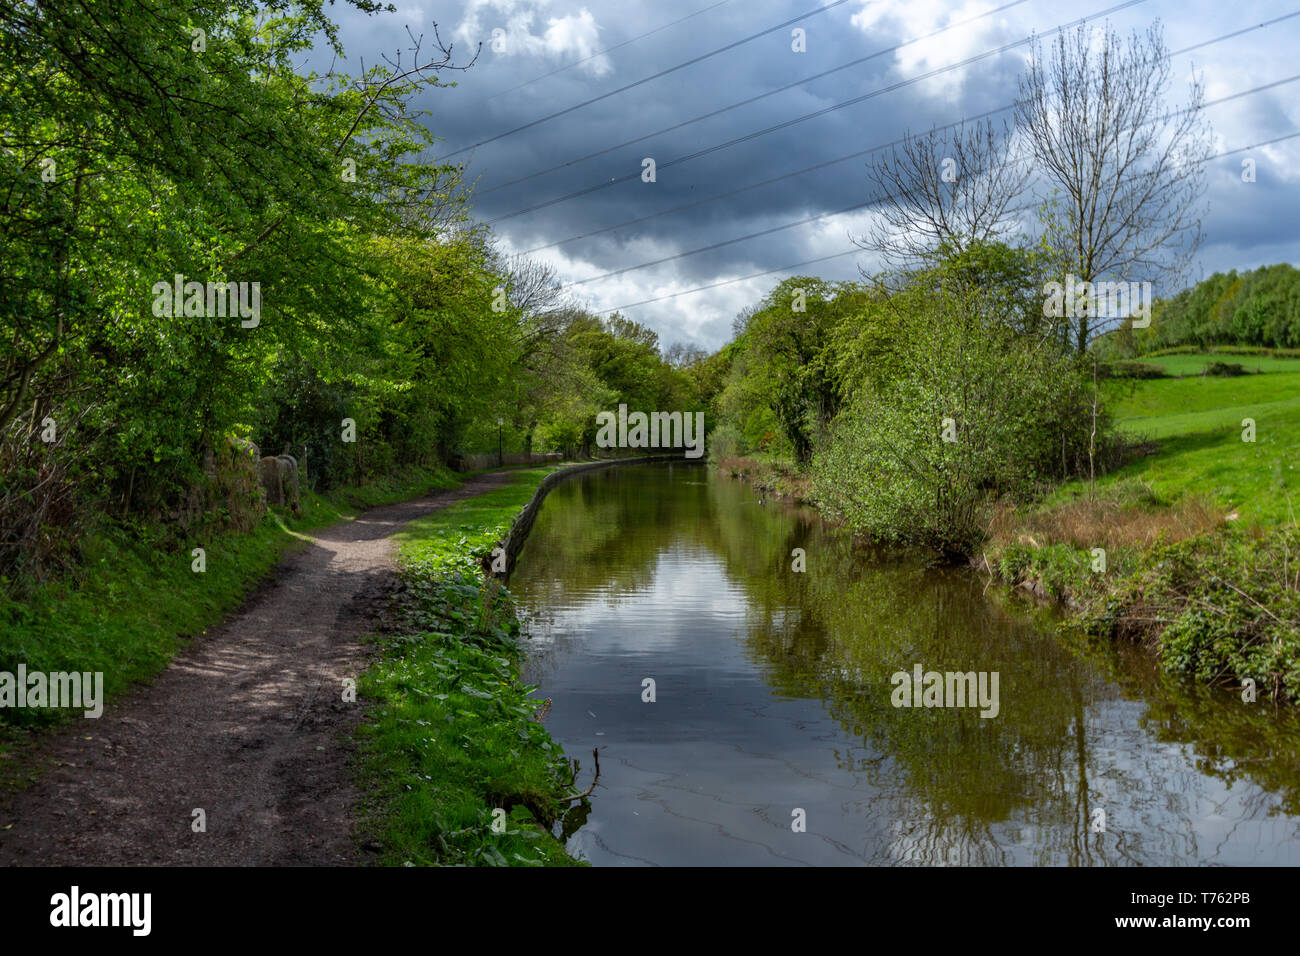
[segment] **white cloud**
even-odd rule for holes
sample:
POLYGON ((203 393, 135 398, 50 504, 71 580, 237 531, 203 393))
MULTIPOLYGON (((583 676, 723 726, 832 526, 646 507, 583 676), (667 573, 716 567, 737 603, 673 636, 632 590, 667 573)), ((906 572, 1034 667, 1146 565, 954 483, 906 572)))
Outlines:
MULTIPOLYGON (((947 66, 1001 45, 1008 35, 1008 19, 1004 16, 991 16, 917 42, 909 42, 994 9, 997 4, 983 0, 969 0, 953 8, 948 0, 869 0, 851 19, 851 23, 870 38, 886 46, 894 36, 906 44, 894 53, 894 61, 900 75, 908 77, 947 66)), ((967 68, 956 69, 924 81, 918 87, 928 96, 945 99, 959 95, 979 63, 967 68)))
POLYGON ((592 56, 597 51, 600 26, 587 8, 581 8, 578 13, 549 17, 539 32, 534 34, 534 26, 540 19, 550 0, 469 0, 462 20, 455 33, 455 38, 467 44, 483 43, 483 56, 534 56, 557 62, 583 61, 579 68, 595 76, 603 76, 613 71, 612 63, 606 55, 592 56), (493 47, 494 37, 501 39, 502 49, 498 50, 493 47))

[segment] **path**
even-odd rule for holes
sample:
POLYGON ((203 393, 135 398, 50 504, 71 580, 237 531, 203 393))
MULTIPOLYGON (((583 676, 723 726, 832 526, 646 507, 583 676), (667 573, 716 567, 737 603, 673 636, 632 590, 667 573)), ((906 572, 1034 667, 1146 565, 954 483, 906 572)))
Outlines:
POLYGON ((471 477, 459 488, 396 505, 378 508, 319 532, 306 549, 285 559, 272 581, 235 614, 194 641, 154 682, 107 706, 99 720, 79 720, 40 749, 46 767, 36 785, 0 800, 0 865, 344 865, 362 862, 352 831, 352 807, 359 794, 349 768, 348 732, 360 718, 360 707, 342 702, 342 680, 363 670, 365 650, 359 639, 370 623, 369 610, 393 564, 393 534, 407 521, 505 483, 506 472, 471 477), (206 833, 192 832, 192 810, 206 811, 206 833))

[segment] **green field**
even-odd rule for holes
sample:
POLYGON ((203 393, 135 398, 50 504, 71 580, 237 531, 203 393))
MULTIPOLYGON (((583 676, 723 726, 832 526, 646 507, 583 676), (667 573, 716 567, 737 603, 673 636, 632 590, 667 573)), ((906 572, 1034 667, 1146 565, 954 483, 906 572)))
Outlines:
POLYGON ((1184 353, 1154 356, 1145 356, 1137 359, 1140 363, 1161 366, 1172 376, 1199 376, 1207 364, 1214 362, 1241 365, 1244 370, 1253 373, 1300 372, 1300 358, 1279 357, 1264 355, 1250 355, 1225 352, 1184 353))
POLYGON ((1293 506, 1300 500, 1300 359, 1210 354, 1180 354, 1140 359, 1189 378, 1113 381, 1107 384, 1108 403, 1120 431, 1129 437, 1155 441, 1155 453, 1134 461, 1101 481, 1102 486, 1135 479, 1148 483, 1162 500, 1172 501, 1190 494, 1206 496, 1251 524, 1272 525, 1291 523, 1293 506), (1239 377, 1202 377, 1197 372, 1211 361, 1237 362, 1261 372, 1239 377), (1255 442, 1243 441, 1243 419, 1255 422, 1255 442))
POLYGON ((1300 528, 1293 509, 1300 501, 1300 361, 1279 357, 1254 358, 1262 372, 1228 378, 1199 376, 1194 370, 1227 356, 1180 354, 1140 360, 1193 372, 1185 378, 1111 379, 1103 383, 1105 405, 1120 433, 1132 442, 1125 465, 1097 479, 1095 497, 1085 480, 1067 483, 1030 510, 995 521, 983 558, 1000 579, 1065 602, 1072 608, 1067 626, 1091 635, 1123 639, 1150 648, 1164 672, 1193 679, 1202 685, 1238 688, 1247 677, 1281 700, 1300 700, 1300 597, 1294 571, 1295 555, 1300 552, 1300 528), (1243 441, 1242 419, 1254 420, 1254 441, 1243 441), (1092 563, 1100 546, 1107 563, 1101 570, 1092 563))

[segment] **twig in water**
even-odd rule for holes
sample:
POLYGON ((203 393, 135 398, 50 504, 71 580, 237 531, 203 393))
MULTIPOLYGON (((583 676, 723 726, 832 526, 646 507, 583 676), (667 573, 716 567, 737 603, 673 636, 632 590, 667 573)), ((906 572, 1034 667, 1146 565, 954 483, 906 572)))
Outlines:
POLYGON ((581 793, 566 797, 567 800, 579 800, 584 798, 591 794, 597 784, 600 773, 598 748, 593 748, 593 756, 595 772, 593 779, 589 787, 581 793))

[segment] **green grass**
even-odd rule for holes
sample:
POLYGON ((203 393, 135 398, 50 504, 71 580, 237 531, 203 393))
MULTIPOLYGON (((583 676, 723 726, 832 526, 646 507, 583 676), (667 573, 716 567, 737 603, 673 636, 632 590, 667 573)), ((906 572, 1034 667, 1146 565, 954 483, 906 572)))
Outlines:
MULTIPOLYGON (((1269 526, 1288 524, 1300 502, 1300 360, 1274 359, 1277 369, 1245 377, 1164 379, 1107 383, 1118 429, 1131 438, 1152 439, 1156 444, 1155 453, 1130 463, 1098 482, 1103 487, 1134 480, 1148 484, 1161 500, 1172 501, 1191 494, 1206 495, 1248 523, 1269 526), (1255 421, 1255 442, 1243 442, 1243 419, 1255 421)), ((1209 356, 1176 355, 1162 359, 1203 361, 1209 356)), ((1079 494, 1082 484, 1075 481, 1062 490, 1066 494, 1079 494)))
POLYGON ((1065 484, 1021 521, 1057 529, 1055 541, 1049 532, 1028 543, 1013 527, 988 549, 993 571, 1012 583, 1037 582, 1049 593, 1074 605, 1074 622, 1092 633, 1145 641, 1158 656, 1164 672, 1192 677, 1199 683, 1237 687, 1249 677, 1263 694, 1300 701, 1300 595, 1293 566, 1300 544, 1295 508, 1300 505, 1300 359, 1179 354, 1143 359, 1176 370, 1197 370, 1212 360, 1259 361, 1261 373, 1229 378, 1193 377, 1106 382, 1108 402, 1122 434, 1152 442, 1153 451, 1098 480, 1095 502, 1083 481, 1065 484), (1093 573, 1091 545, 1079 546, 1079 540, 1125 540, 1125 532, 1166 526, 1154 541, 1109 547, 1107 573, 1093 573), (1243 442, 1243 418, 1255 422, 1255 442, 1243 442), (1218 523, 1216 509, 1236 519, 1218 523), (1051 521, 1053 515, 1076 519, 1051 521))
MULTIPOLYGON (((63 578, 0 596, 0 671, 14 671, 21 662, 31 671, 103 671, 105 696, 110 701, 163 670, 186 641, 220 622, 266 579, 283 556, 306 545, 304 534, 355 515, 357 508, 409 499, 430 490, 457 486, 459 480, 446 469, 417 469, 394 475, 382 484, 303 496, 301 518, 274 509, 258 527, 247 533, 228 532, 177 543, 161 525, 125 527, 106 521, 82 543, 80 566, 63 578), (207 554, 204 574, 192 570, 191 548, 202 546, 207 554)), ((32 732, 70 718, 64 710, 0 710, 0 757, 9 756, 32 732)), ((28 772, 14 767, 4 777, 17 781, 13 774, 28 772)))
POLYGON ((1185 434, 1201 427, 1196 420, 1181 421, 1183 415, 1223 412, 1228 420, 1242 408, 1281 403, 1292 403, 1300 398, 1300 365, 1294 372, 1279 372, 1237 377, 1199 377, 1110 382, 1106 387, 1110 397, 1109 405, 1122 429, 1131 432, 1148 432, 1154 427, 1162 434, 1185 434))
POLYGON ((548 474, 560 470, 560 466, 515 469, 509 472, 509 482, 503 486, 429 514, 406 525, 394 538, 399 546, 399 559, 405 564, 431 560, 450 561, 464 569, 465 556, 480 548, 495 546, 494 534, 503 527, 508 530, 511 521, 531 498, 537 487, 548 474))
POLYGON ((1206 353, 1181 353, 1140 357, 1134 360, 1142 363, 1160 366, 1171 376, 1200 376, 1206 366, 1213 362, 1241 365, 1245 371, 1256 373, 1300 372, 1300 358, 1242 354, 1223 351, 1206 353))
POLYGON ((509 484, 413 521, 398 535, 402 586, 395 601, 395 634, 380 638, 380 654, 359 683, 360 698, 372 704, 360 729, 358 773, 368 796, 361 824, 366 840, 379 846, 379 863, 390 865, 574 865, 550 829, 569 809, 576 771, 534 716, 533 689, 519 682, 518 622, 507 592, 481 574, 479 561, 491 552, 544 477, 555 467, 513 471, 509 484), (505 827, 502 833, 493 829, 494 817, 505 827))

